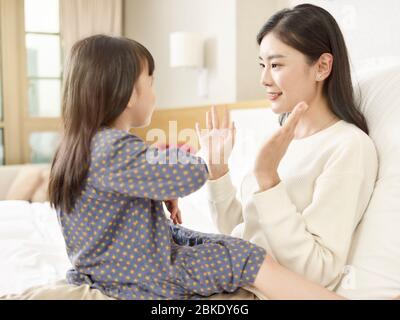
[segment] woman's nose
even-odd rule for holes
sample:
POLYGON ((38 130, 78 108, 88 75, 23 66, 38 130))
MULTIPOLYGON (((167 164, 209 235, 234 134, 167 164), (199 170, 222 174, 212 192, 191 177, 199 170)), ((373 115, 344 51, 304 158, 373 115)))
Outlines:
POLYGON ((261 78, 260 82, 262 86, 267 87, 272 86, 273 83, 272 78, 269 72, 265 67, 263 71, 262 70, 261 78))

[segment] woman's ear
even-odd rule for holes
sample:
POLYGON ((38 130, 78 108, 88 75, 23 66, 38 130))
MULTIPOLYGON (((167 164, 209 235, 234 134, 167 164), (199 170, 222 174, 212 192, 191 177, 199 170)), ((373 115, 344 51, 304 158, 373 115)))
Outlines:
POLYGON ((328 53, 323 53, 325 54, 322 54, 317 62, 316 66, 317 68, 316 81, 322 81, 329 77, 331 73, 334 59, 332 54, 328 53))

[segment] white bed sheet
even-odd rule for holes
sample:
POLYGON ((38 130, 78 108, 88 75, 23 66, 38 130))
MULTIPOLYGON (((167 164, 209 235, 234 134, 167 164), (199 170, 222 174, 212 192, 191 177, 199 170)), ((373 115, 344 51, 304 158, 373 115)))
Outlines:
POLYGON ((50 283, 65 277, 65 273, 71 266, 66 253, 64 240, 59 227, 56 214, 50 207, 48 203, 31 203, 23 201, 0 201, 0 294, 19 293, 32 286, 50 283))

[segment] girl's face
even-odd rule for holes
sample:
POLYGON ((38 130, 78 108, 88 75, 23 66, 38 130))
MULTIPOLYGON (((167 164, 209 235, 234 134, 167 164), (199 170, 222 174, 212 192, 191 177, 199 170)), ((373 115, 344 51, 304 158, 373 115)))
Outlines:
POLYGON ((150 124, 152 115, 155 108, 155 96, 153 88, 153 83, 154 77, 149 75, 148 69, 147 64, 135 84, 134 90, 130 100, 128 104, 128 109, 130 109, 131 123, 132 127, 144 127, 150 124))
POLYGON ((261 43, 259 52, 260 64, 262 68, 261 77, 261 85, 266 88, 268 98, 271 102, 273 112, 279 114, 291 112, 296 104, 302 101, 311 104, 317 96, 316 67, 307 63, 305 55, 293 48, 285 44, 281 41, 271 32, 264 37, 261 43))

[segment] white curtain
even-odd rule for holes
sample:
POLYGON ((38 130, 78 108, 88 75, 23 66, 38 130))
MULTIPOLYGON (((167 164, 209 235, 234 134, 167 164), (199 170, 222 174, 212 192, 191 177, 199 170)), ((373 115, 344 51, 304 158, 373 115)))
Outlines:
POLYGON ((122 36, 123 10, 123 0, 60 0, 60 20, 61 36, 63 40, 63 46, 65 51, 65 55, 67 55, 75 42, 90 35, 99 34, 104 34, 118 36, 122 36))

